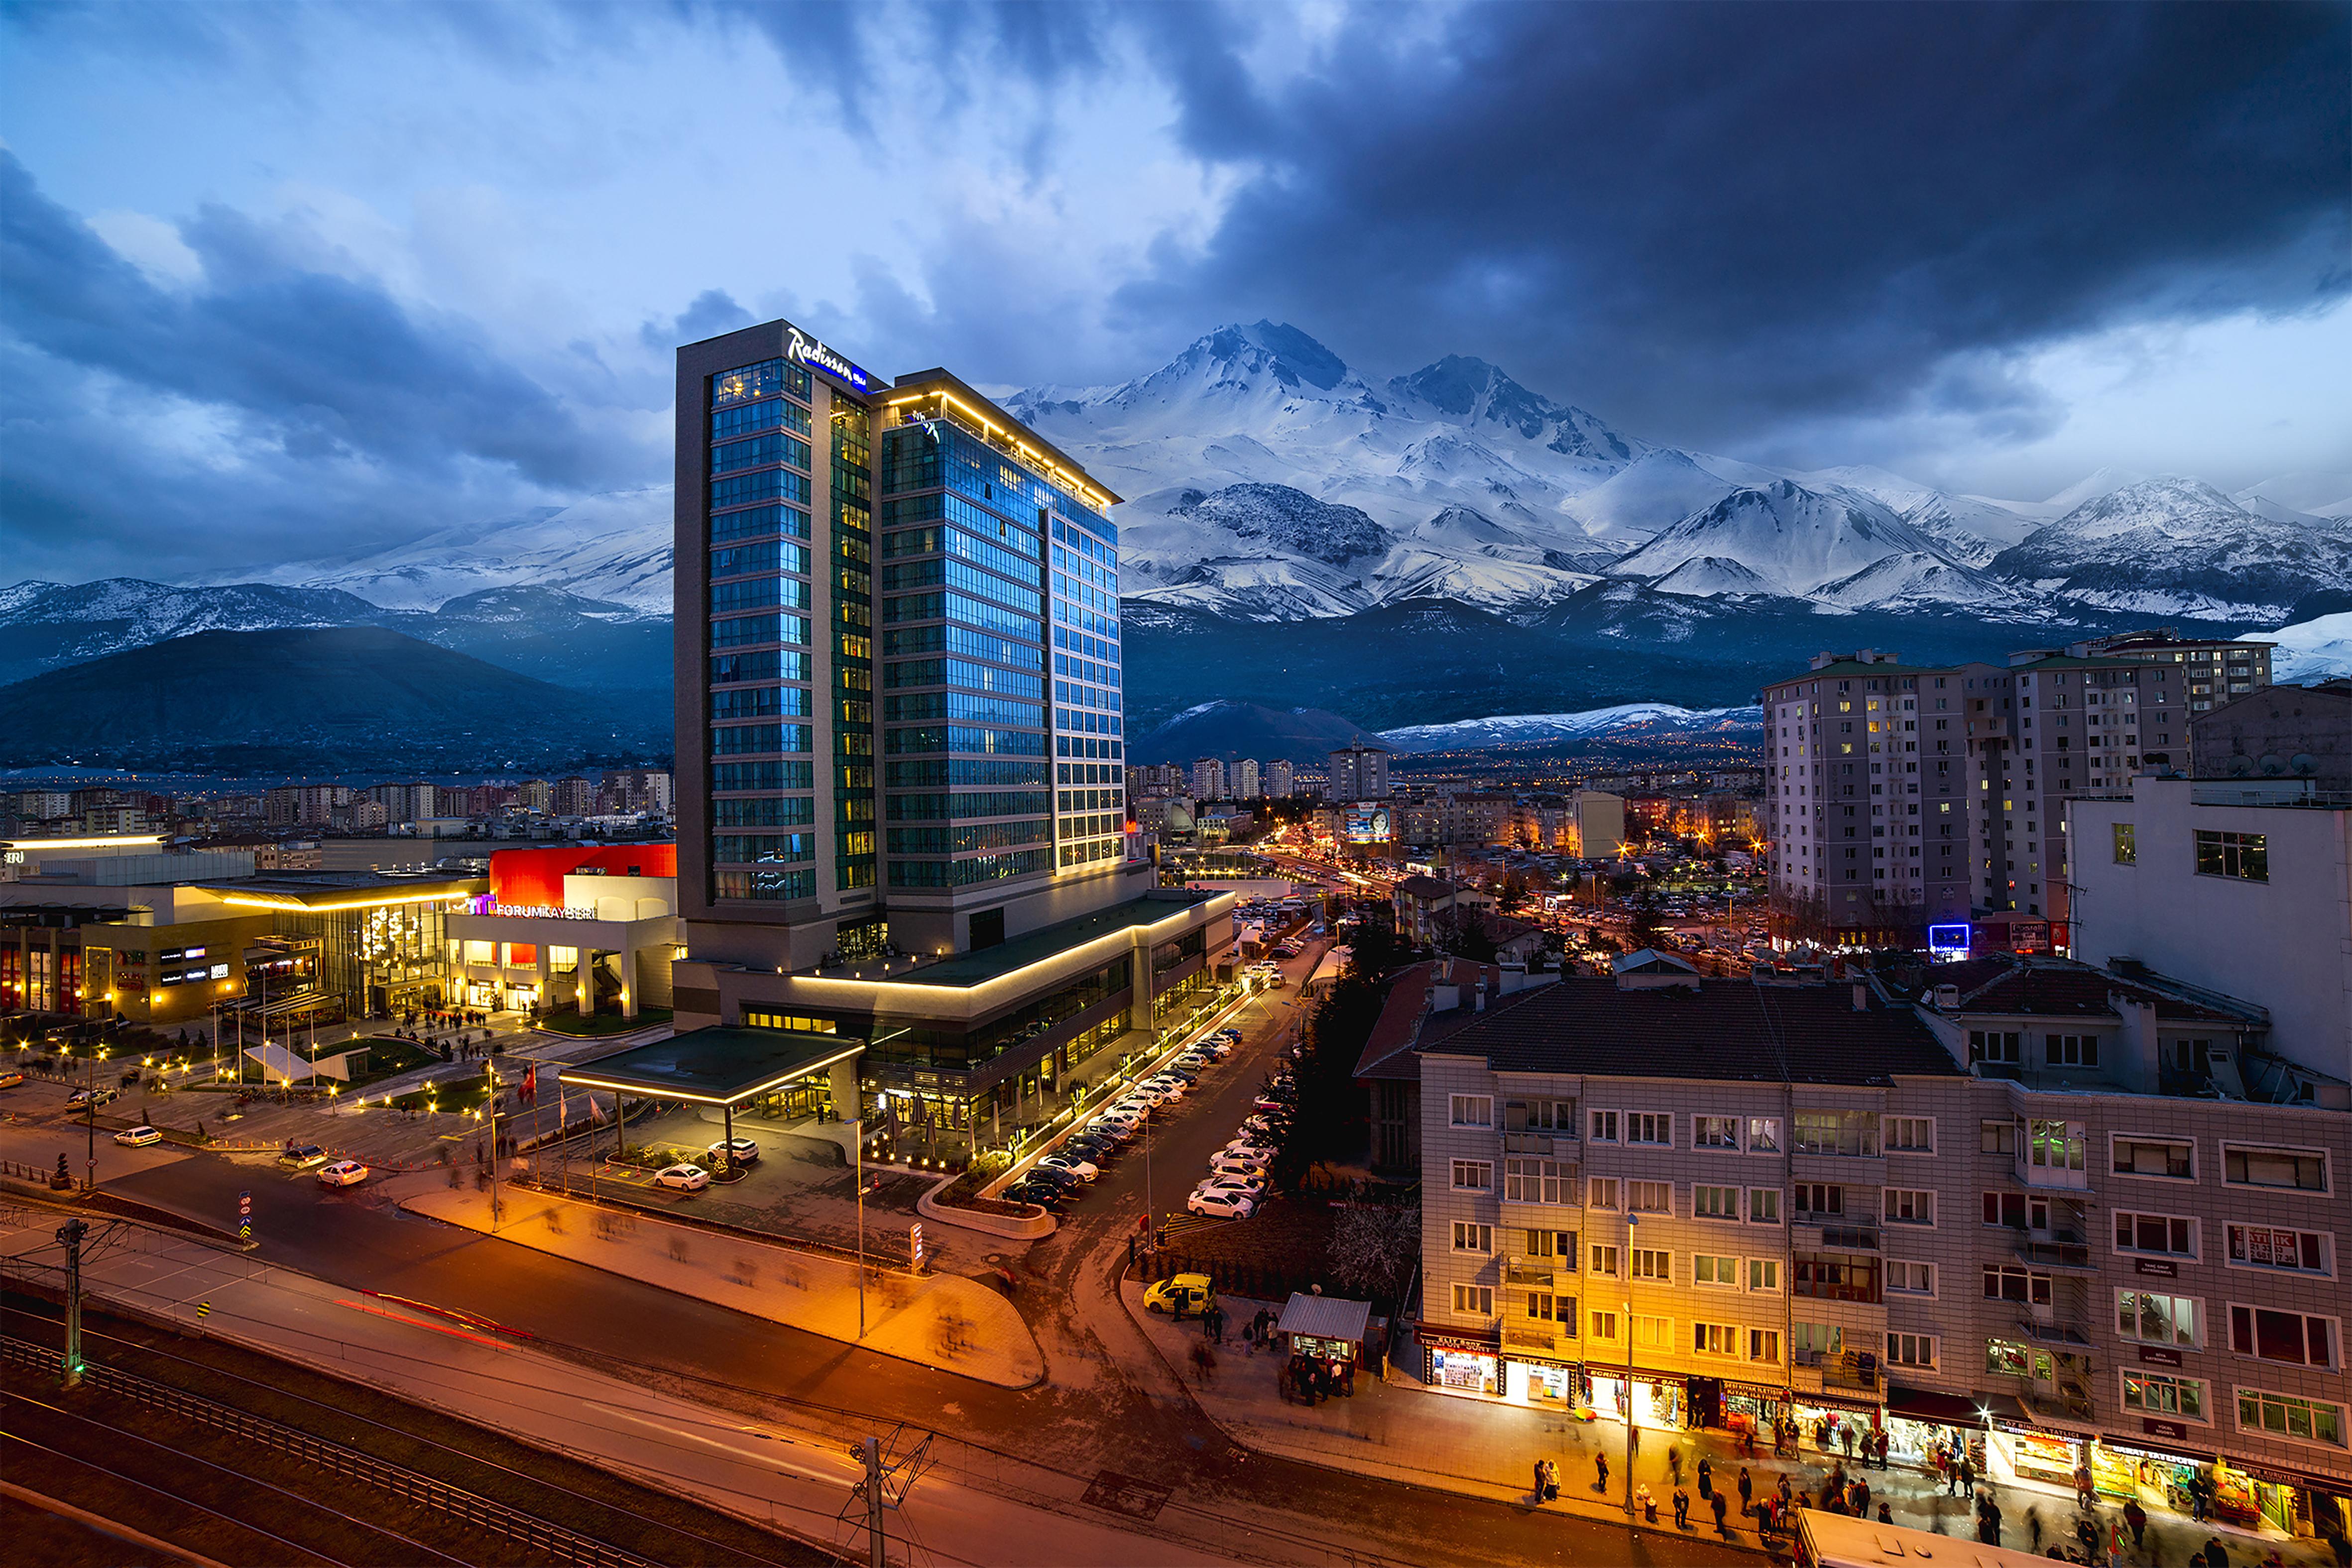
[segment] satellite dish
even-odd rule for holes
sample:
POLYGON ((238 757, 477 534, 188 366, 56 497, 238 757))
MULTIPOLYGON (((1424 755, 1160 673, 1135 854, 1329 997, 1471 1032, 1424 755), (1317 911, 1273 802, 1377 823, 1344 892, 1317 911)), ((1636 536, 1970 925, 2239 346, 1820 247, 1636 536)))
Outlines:
POLYGON ((2266 754, 2260 760, 2260 770, 2266 777, 2279 777, 2284 775, 2288 768, 2284 759, 2274 754, 2266 754))
POLYGON ((2290 761, 2289 768, 2295 776, 2307 778, 2316 775, 2316 759, 2309 753, 2298 753, 2290 761))

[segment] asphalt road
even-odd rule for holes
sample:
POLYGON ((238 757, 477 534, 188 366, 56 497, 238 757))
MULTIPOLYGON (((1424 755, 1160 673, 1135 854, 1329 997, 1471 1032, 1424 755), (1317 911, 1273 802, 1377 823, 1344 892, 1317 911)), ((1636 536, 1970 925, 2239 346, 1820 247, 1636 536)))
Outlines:
POLYGON ((1149 1197, 1157 1214, 1178 1209, 1214 1150, 1232 1137, 1276 1051, 1296 1030, 1299 982, 1318 954, 1313 947, 1288 965, 1290 988, 1254 998, 1238 1023, 1249 1039, 1179 1106, 1155 1119, 1148 1154, 1139 1138, 1066 1216, 1058 1232, 1012 1261, 1022 1281, 1017 1298, 1047 1354, 1048 1382, 1032 1390, 1005 1390, 863 1351, 518 1247, 399 1213, 365 1187, 335 1193, 257 1158, 194 1157, 156 1163, 100 1160, 105 1186, 235 1227, 239 1192, 250 1190, 260 1257, 339 1283, 476 1312, 659 1379, 664 1373, 936 1429, 1084 1478, 1107 1469, 1174 1489, 1173 1502, 1237 1554, 1297 1561, 1305 1541, 1412 1563, 1696 1563, 1752 1560, 1701 1541, 1608 1525, 1258 1456, 1232 1445, 1158 1364, 1115 1296, 1127 1243, 1149 1197))

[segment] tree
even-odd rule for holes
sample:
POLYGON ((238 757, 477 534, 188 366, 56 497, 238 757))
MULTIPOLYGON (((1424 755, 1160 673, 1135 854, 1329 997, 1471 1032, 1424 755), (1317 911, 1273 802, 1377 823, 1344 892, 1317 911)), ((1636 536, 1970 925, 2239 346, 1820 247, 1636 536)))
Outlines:
POLYGON ((1456 905, 1439 912, 1432 920, 1432 940, 1438 951, 1480 963, 1490 963, 1496 957, 1497 945, 1482 910, 1456 905))
POLYGON ((1338 1209, 1328 1250, 1333 1280, 1342 1288, 1381 1304, 1396 1301, 1406 1285, 1421 1252, 1421 1213, 1418 1204, 1396 1206, 1350 1202, 1338 1209))
POLYGON ((1659 915, 1660 900, 1654 883, 1645 879, 1633 896, 1631 912, 1631 946, 1635 950, 1654 946, 1662 929, 1659 915))

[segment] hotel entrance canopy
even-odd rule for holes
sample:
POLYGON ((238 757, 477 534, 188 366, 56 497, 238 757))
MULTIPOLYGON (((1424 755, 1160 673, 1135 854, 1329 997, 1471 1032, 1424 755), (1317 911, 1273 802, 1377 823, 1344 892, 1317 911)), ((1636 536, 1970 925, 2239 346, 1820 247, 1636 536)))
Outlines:
POLYGON ((853 1063, 866 1047, 863 1040, 834 1034, 737 1027, 713 1027, 687 1032, 562 1068, 564 1084, 656 1099, 733 1107, 775 1092, 818 1073, 853 1063))

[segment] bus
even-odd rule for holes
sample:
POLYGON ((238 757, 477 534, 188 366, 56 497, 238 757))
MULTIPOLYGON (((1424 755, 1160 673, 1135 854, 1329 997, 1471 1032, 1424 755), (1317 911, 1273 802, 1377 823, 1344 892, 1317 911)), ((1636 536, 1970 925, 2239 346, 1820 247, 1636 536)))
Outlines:
POLYGON ((1963 1538, 1811 1510, 1799 1510, 1796 1516, 1795 1563, 1801 1568, 2046 1568, 2049 1557, 2021 1549, 1980 1544, 1971 1537, 1963 1538))

